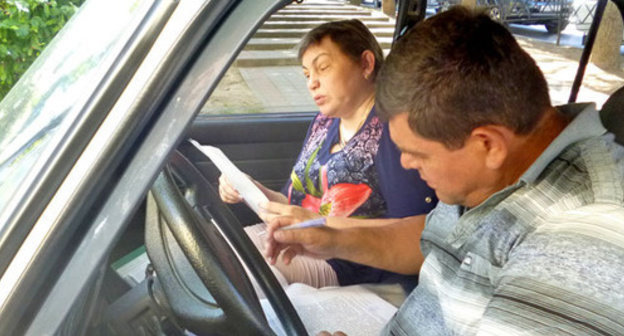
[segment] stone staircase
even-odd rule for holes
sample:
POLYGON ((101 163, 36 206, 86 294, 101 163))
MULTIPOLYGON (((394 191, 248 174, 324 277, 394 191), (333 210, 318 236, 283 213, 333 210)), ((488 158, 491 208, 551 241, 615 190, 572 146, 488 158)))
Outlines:
POLYGON ((293 3, 271 16, 256 33, 239 56, 236 62, 237 67, 288 66, 299 65, 297 58, 297 46, 302 37, 312 28, 326 22, 331 21, 349 19, 360 19, 375 35, 386 55, 391 46, 394 29, 394 21, 381 13, 370 9, 346 4, 337 5, 326 1, 309 2, 305 1, 301 4, 293 3))

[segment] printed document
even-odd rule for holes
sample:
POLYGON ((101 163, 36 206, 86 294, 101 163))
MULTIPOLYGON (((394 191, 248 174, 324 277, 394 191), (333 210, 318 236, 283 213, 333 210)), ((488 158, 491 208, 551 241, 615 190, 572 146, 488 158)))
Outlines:
MULTIPOLYGON (((397 310, 397 308, 381 298, 371 291, 359 285, 340 287, 328 287, 317 289, 301 283, 293 283, 285 290, 310 335, 315 335, 321 331, 325 330, 330 332, 341 331, 350 336, 367 336, 378 335, 397 310)), ((277 335, 285 335, 280 323, 267 300, 263 298, 261 302, 270 325, 277 335)))
POLYGON ((250 179, 235 166, 219 148, 207 145, 200 145, 196 140, 190 139, 189 140, 192 144, 208 156, 215 165, 228 180, 230 183, 239 193, 248 206, 259 215, 263 211, 259 208, 259 204, 268 202, 268 198, 264 194, 250 179))

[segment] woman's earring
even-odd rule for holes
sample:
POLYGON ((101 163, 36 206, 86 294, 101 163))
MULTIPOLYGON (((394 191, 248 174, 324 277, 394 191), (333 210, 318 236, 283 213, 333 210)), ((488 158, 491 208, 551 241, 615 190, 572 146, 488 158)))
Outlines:
POLYGON ((369 75, 371 74, 365 74, 365 76, 364 76, 367 81, 369 79, 369 75))

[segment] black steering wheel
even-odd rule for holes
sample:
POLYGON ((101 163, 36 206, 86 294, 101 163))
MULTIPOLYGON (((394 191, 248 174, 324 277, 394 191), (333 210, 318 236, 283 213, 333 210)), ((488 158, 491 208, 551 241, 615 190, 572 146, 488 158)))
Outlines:
POLYGON ((157 286, 163 290, 167 298, 166 303, 159 302, 160 306, 164 306, 182 326, 197 334, 224 335, 274 335, 267 322, 256 294, 244 268, 244 264, 265 294, 287 335, 307 335, 305 328, 294 308, 277 280, 255 246, 247 236, 237 219, 222 202, 213 187, 188 159, 176 150, 168 164, 157 178, 148 197, 148 211, 146 223, 146 249, 157 275, 157 286))

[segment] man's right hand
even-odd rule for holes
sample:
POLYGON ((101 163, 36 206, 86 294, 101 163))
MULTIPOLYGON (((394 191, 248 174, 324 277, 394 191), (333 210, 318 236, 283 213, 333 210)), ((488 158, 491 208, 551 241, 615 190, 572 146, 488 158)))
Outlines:
POLYGON ((336 249, 340 240, 341 230, 325 227, 310 228, 286 230, 280 230, 280 228, 286 226, 294 224, 298 222, 295 218, 288 216, 282 216, 274 219, 267 225, 269 234, 267 244, 266 255, 270 263, 274 265, 281 252, 283 261, 287 266, 296 255, 303 255, 319 259, 328 259, 336 256, 336 249))

